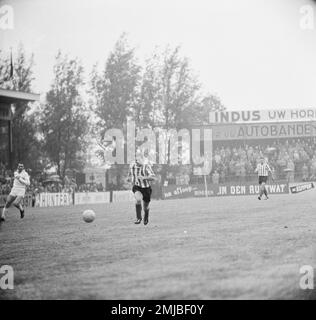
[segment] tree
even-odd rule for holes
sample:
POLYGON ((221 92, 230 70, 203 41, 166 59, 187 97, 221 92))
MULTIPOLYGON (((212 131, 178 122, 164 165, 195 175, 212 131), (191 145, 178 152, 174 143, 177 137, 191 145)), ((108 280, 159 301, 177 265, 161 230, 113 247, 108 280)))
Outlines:
MULTIPOLYGON (((13 146, 12 163, 23 162, 26 168, 30 169, 35 172, 42 169, 40 162, 36 160, 41 159, 40 142, 37 136, 38 123, 36 118, 33 113, 34 109, 34 105, 26 102, 19 102, 14 105, 13 111, 12 128, 13 135, 12 142, 13 146)), ((12 62, 13 66, 13 77, 11 77, 11 60, 9 56, 0 59, 0 79, 1 87, 12 90, 27 92, 31 92, 32 87, 33 75, 32 69, 34 64, 34 56, 27 57, 22 45, 20 44, 17 51, 16 57, 13 56, 12 62)))
POLYGON ((195 119, 197 123, 204 124, 209 124, 209 113, 212 112, 224 111, 226 109, 225 107, 218 96, 210 94, 208 94, 202 98, 198 109, 199 109, 197 113, 196 114, 195 119))
POLYGON ((136 113, 140 121, 144 125, 148 124, 152 127, 161 127, 166 129, 173 128, 178 129, 182 127, 186 127, 190 125, 192 121, 192 117, 195 117, 200 101, 200 84, 190 68, 188 58, 180 56, 180 47, 172 48, 168 47, 161 53, 154 53, 152 57, 147 61, 141 88, 141 99, 139 108, 136 113))
MULTIPOLYGON (((200 100, 200 84, 190 68, 188 58, 180 56, 180 47, 172 48, 168 47, 162 52, 155 52, 147 61, 142 81, 139 107, 135 111, 135 119, 139 127, 148 127, 155 128, 159 131, 160 139, 164 140, 163 153, 165 156, 165 163, 170 164, 171 153, 178 154, 177 150, 172 150, 170 138, 168 131, 174 129, 188 128, 192 123, 196 116, 200 100)), ((177 145, 174 143, 173 148, 178 149, 177 145)))
POLYGON ((91 106, 97 117, 97 128, 101 139, 108 128, 121 128, 126 121, 127 116, 131 115, 133 109, 137 102, 137 89, 140 78, 140 66, 137 64, 134 53, 135 48, 130 48, 127 42, 126 35, 123 33, 116 43, 106 62, 105 68, 100 75, 97 69, 97 64, 93 69, 91 75, 91 87, 90 91, 91 97, 91 106))
MULTIPOLYGON (((106 151, 113 151, 113 147, 111 142, 104 142, 104 133, 109 129, 116 128, 126 130, 126 121, 129 116, 132 116, 134 110, 137 105, 139 96, 140 68, 135 57, 135 49, 130 47, 127 40, 126 34, 122 34, 116 43, 106 62, 104 70, 99 74, 97 64, 93 69, 91 75, 91 84, 90 93, 91 97, 90 106, 96 116, 95 127, 94 133, 98 140, 100 148, 97 152, 98 157, 102 160, 107 167, 116 167, 109 164, 105 156, 106 151)), ((120 186, 120 170, 117 170, 118 182, 120 186)))
MULTIPOLYGON (((172 143, 168 132, 171 129, 179 130, 183 128, 189 129, 194 124, 204 124, 208 122, 209 112, 217 109, 219 110, 223 108, 220 99, 210 94, 204 95, 201 89, 201 85, 190 66, 188 58, 184 57, 180 54, 180 47, 173 48, 168 47, 162 52, 156 52, 147 61, 142 81, 139 107, 135 109, 135 119, 140 127, 149 127, 158 129, 164 142, 163 147, 163 153, 165 156, 165 163, 171 164, 171 155, 178 155, 178 144, 172 143)), ((187 151, 190 146, 182 141, 182 152, 187 151)), ((165 167, 162 173, 163 179, 166 174, 165 167)))
POLYGON ((86 146, 86 141, 85 137, 88 130, 88 115, 86 107, 82 97, 83 82, 83 67, 78 59, 72 59, 65 55, 64 57, 60 51, 56 58, 56 63, 54 67, 54 81, 46 97, 47 100, 42 112, 41 126, 44 138, 44 149, 49 157, 53 164, 57 166, 57 173, 63 178, 67 169, 82 169, 84 162, 79 156, 86 146))
MULTIPOLYGON (((201 85, 191 68, 188 59, 180 54, 180 47, 172 48, 168 46, 163 52, 156 51, 146 62, 143 70, 138 66, 133 47, 129 49, 125 34, 120 37, 106 62, 105 68, 100 75, 96 65, 91 74, 91 86, 90 93, 92 98, 90 104, 97 117, 96 127, 101 141, 98 155, 105 161, 105 152, 114 151, 116 145, 110 142, 103 144, 104 133, 109 129, 119 128, 124 130, 127 117, 131 117, 136 123, 137 128, 153 128, 167 132, 171 129, 189 128, 195 123, 204 123, 208 117, 208 112, 212 106, 221 107, 220 100, 214 96, 202 94, 201 85)), ((170 141, 167 142, 166 163, 170 165, 170 141)), ((186 147, 182 143, 182 151, 186 147)))

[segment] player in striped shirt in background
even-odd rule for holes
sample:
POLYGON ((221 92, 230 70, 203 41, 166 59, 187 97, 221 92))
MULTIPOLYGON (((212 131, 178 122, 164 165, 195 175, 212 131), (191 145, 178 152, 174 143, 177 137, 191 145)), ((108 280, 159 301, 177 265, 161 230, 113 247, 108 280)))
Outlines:
POLYGON ((137 153, 134 162, 130 165, 128 177, 128 181, 132 183, 133 187, 132 188, 136 202, 135 206, 136 208, 136 219, 135 224, 140 224, 142 220, 142 202, 143 200, 144 218, 144 225, 148 225, 149 213, 149 204, 151 200, 152 189, 150 183, 155 180, 155 175, 152 169, 150 164, 146 160, 142 154, 137 153))
POLYGON ((257 165, 256 169, 255 170, 258 174, 259 181, 260 191, 258 198, 260 201, 263 194, 266 196, 265 200, 269 199, 268 198, 268 195, 267 190, 265 185, 266 185, 269 174, 270 172, 273 180, 273 178, 272 174, 273 174, 272 170, 264 158, 262 157, 257 165))

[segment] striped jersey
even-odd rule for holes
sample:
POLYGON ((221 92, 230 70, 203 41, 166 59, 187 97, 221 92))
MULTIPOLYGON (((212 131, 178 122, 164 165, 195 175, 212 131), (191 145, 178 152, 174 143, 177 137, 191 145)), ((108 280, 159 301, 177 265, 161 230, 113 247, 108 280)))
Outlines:
POLYGON ((130 165, 129 173, 129 177, 131 180, 132 184, 138 186, 142 188, 146 188, 151 186, 148 180, 142 180, 138 177, 143 177, 154 176, 154 173, 150 165, 151 164, 140 164, 138 161, 134 162, 130 165))
POLYGON ((270 171, 271 173, 272 171, 269 165, 267 164, 269 163, 262 163, 264 164, 258 163, 256 170, 255 170, 258 174, 258 176, 268 176, 270 171))

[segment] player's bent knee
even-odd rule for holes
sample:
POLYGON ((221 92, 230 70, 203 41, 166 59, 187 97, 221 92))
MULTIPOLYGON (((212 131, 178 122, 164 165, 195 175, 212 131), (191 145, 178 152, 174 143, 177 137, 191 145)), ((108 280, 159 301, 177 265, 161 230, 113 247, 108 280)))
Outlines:
POLYGON ((23 201, 23 197, 22 196, 18 196, 14 202, 16 203, 14 204, 20 205, 23 201))
POLYGON ((8 196, 5 206, 7 208, 9 208, 13 202, 14 202, 15 198, 11 196, 8 196))
POLYGON ((137 193, 136 191, 134 195, 136 202, 136 203, 140 203, 143 199, 143 197, 141 192, 137 191, 137 193))

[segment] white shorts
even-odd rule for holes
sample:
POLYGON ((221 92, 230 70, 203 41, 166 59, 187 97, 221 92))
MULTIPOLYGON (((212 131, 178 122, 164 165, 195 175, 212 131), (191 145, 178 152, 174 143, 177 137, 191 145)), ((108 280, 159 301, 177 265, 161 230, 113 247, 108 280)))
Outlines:
POLYGON ((16 197, 24 197, 25 195, 25 189, 19 188, 12 188, 12 189, 10 193, 11 196, 16 197))

